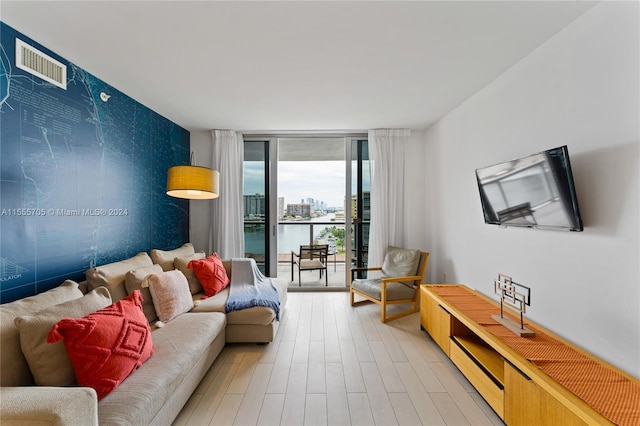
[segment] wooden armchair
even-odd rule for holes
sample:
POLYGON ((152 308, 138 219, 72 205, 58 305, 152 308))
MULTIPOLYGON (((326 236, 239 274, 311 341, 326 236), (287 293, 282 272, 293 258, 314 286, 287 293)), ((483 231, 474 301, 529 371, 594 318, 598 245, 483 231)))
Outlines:
POLYGON ((298 272, 299 286, 301 286, 301 271, 319 270, 320 278, 321 279, 324 273, 325 279, 325 286, 328 286, 327 264, 328 252, 328 245, 301 245, 298 254, 291 250, 291 282, 294 278, 294 266, 298 266, 298 272))
POLYGON ((428 261, 429 253, 416 250, 405 249, 390 246, 387 250, 382 267, 356 268, 351 268, 350 301, 351 307, 367 302, 372 302, 380 305, 382 323, 411 314, 419 311, 419 286, 423 281, 428 261), (382 278, 372 279, 354 279, 355 273, 359 271, 381 271, 382 278), (394 304, 408 304, 412 304, 408 309, 387 316, 387 305, 394 304), (355 294, 366 300, 355 301, 355 294))

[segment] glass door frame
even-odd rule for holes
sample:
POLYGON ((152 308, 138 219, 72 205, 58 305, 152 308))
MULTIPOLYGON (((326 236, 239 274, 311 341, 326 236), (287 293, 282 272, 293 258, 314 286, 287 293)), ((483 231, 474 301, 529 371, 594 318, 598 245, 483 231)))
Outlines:
MULTIPOLYGON (((265 187, 270 192, 266 195, 269 201, 268 206, 268 224, 269 234, 265 240, 270 244, 265 249, 266 263, 268 260, 268 269, 273 277, 277 276, 278 266, 278 240, 277 236, 278 220, 278 165, 279 161, 278 148, 278 140, 282 138, 326 138, 331 137, 342 138, 344 142, 345 157, 345 264, 344 289, 348 290, 351 277, 351 264, 350 255, 351 251, 352 225, 351 203, 352 195, 352 144, 358 140, 368 139, 368 132, 338 133, 333 132, 329 133, 319 131, 317 132, 289 133, 285 132, 269 133, 248 133, 243 135, 244 142, 268 142, 268 162, 265 166, 267 183, 265 187)), ((336 289, 340 287, 332 287, 336 289)))

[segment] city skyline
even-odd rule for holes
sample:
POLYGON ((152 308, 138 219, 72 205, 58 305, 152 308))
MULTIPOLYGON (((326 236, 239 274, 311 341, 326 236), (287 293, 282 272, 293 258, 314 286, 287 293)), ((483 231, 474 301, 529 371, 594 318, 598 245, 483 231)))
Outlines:
MULTIPOLYGON (((317 201, 324 202, 327 207, 343 208, 344 203, 346 174, 344 161, 280 161, 278 165, 278 197, 284 197, 285 204, 305 202, 309 197, 317 201)), ((244 194, 264 194, 264 163, 260 162, 244 162, 244 194)))

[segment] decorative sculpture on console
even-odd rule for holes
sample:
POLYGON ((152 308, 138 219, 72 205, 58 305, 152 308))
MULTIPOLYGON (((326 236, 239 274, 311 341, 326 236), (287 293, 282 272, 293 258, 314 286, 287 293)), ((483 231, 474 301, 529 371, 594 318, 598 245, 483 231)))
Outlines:
POLYGON ((535 332, 524 327, 524 313, 526 313, 526 306, 530 306, 530 297, 531 289, 523 285, 514 282, 511 277, 499 273, 498 277, 494 282, 494 290, 496 294, 500 295, 500 315, 492 315, 492 318, 512 331, 516 334, 522 337, 535 337, 535 332), (514 320, 504 316, 504 306, 505 304, 519 312, 520 320, 519 324, 514 320))

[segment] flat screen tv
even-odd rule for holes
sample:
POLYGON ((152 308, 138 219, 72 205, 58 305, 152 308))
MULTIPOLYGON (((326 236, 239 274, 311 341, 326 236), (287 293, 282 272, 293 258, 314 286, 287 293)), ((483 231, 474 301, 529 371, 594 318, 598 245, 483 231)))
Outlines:
POLYGON ((573 231, 583 231, 583 226, 578 205, 567 146, 562 146, 502 163, 477 169, 476 174, 484 216, 485 223, 503 226, 510 226, 573 231))

